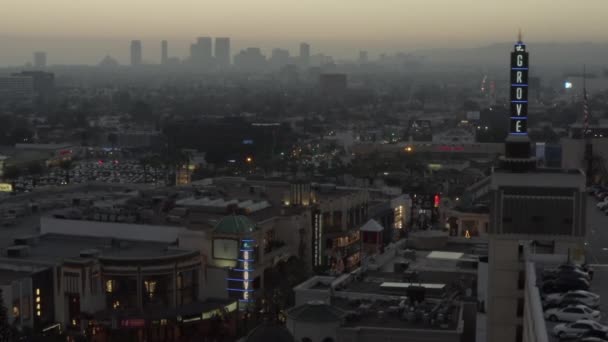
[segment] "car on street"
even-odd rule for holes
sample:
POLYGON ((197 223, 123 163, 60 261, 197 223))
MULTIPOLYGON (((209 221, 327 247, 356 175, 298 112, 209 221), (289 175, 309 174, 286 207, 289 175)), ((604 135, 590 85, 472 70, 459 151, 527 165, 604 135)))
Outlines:
POLYGON ((575 322, 569 323, 562 323, 558 324, 553 328, 552 333, 553 335, 558 337, 560 340, 570 338, 578 338, 583 334, 593 330, 596 331, 601 331, 608 334, 608 327, 598 323, 592 320, 580 320, 575 322))
POLYGON ((577 305, 573 306, 569 306, 564 308, 553 308, 546 310, 544 314, 545 318, 551 321, 561 321, 572 322, 582 320, 588 320, 599 321, 601 315, 598 310, 593 310, 588 307, 584 305, 577 305))

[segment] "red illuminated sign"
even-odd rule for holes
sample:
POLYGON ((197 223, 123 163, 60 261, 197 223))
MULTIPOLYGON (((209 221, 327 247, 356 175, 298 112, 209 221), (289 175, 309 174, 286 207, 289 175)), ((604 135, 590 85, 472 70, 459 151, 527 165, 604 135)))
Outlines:
POLYGON ((440 203, 440 197, 437 193, 434 197, 434 207, 437 208, 439 207, 440 203))
POLYGON ((121 320, 121 326, 124 327, 141 327, 145 326, 145 320, 143 319, 125 319, 121 320))

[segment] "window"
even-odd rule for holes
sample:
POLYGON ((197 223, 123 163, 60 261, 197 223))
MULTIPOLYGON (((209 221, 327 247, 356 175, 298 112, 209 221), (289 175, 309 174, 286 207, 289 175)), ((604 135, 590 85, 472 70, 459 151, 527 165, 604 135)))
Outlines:
POLYGON ((520 270, 518 274, 518 288, 519 290, 523 290, 525 286, 525 272, 524 270, 520 270))
POLYGON ((523 298, 519 298, 517 301, 517 313, 516 311, 517 317, 523 317, 524 307, 524 300, 523 298))
POLYGON ((516 342, 520 342, 523 341, 523 326, 521 325, 517 325, 516 330, 516 342))
POLYGON ((16 320, 18 319, 20 315, 19 304, 16 300, 13 304, 12 310, 15 321, 16 320))
POLYGON ((115 291, 116 285, 116 281, 114 280, 107 280, 105 283, 105 291, 108 293, 112 293, 115 291))
POLYGON ((24 320, 29 320, 30 318, 30 297, 26 296, 27 297, 22 297, 22 307, 23 309, 21 313, 24 320))
POLYGON ((79 273, 71 272, 64 272, 65 292, 68 293, 79 293, 79 283, 80 275, 79 273))

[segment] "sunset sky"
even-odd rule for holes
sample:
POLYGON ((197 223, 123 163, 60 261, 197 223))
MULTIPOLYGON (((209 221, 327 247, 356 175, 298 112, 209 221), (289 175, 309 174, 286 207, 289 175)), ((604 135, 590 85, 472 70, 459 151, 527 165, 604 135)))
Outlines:
POLYGON ((169 39, 172 54, 180 57, 187 54, 188 42, 198 36, 227 36, 233 39, 233 53, 244 46, 279 47, 290 48, 295 55, 298 41, 306 41, 330 54, 349 54, 359 49, 374 51, 390 51, 435 47, 468 47, 498 42, 513 41, 520 26, 527 40, 556 42, 565 41, 578 41, 605 42, 608 23, 605 19, 608 9, 608 0, 562 0, 288 0, 44 0, 1 0, 3 16, 0 26, 0 43, 6 53, 0 53, 0 64, 10 64, 29 58, 33 50, 48 50, 50 62, 72 62, 81 59, 84 64, 96 61, 108 53, 122 60, 127 54, 128 42, 132 39, 144 40, 144 54, 154 55, 149 58, 155 62, 161 39, 169 39))

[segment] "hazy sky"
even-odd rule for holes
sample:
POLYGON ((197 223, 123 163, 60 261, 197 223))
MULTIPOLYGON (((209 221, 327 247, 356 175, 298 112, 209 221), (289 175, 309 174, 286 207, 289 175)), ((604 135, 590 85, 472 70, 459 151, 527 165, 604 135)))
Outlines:
POLYGON ((534 41, 606 41, 608 0, 340 0, 54 0, 0 0, 3 15, 0 24, 0 64, 20 64, 30 59, 32 50, 46 50, 49 54, 49 63, 97 63, 107 52, 126 63, 129 39, 142 39, 144 44, 144 59, 158 61, 159 40, 167 39, 171 42, 171 55, 184 56, 187 52, 188 41, 198 36, 230 36, 234 42, 233 54, 237 48, 256 45, 266 48, 284 46, 296 53, 297 42, 306 41, 330 54, 353 54, 360 49, 375 51, 411 50, 416 48, 470 46, 513 40, 519 27, 523 29, 526 39, 534 41))

